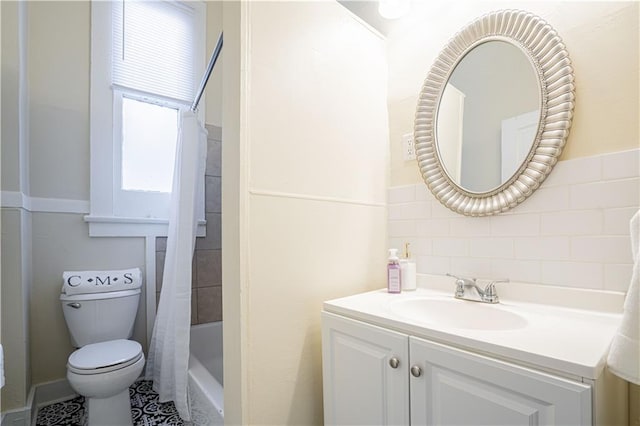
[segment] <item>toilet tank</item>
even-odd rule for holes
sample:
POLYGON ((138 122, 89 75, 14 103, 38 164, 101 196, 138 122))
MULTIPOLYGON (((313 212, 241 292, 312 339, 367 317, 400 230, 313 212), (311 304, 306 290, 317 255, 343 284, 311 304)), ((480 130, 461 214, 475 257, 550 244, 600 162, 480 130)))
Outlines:
POLYGON ((89 344, 118 339, 127 339, 131 337, 140 297, 140 289, 100 293, 69 295, 61 294, 60 298, 64 315, 70 334, 73 347, 81 347, 89 344))

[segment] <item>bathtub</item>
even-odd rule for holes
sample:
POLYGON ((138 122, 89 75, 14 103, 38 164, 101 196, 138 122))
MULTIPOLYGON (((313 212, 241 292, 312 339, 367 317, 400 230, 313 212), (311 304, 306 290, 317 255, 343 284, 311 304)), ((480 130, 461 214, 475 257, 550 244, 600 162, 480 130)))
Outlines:
POLYGON ((223 425, 224 421, 223 406, 223 363, 222 340, 222 321, 191 326, 190 343, 190 354, 188 376, 188 391, 193 425, 223 425))

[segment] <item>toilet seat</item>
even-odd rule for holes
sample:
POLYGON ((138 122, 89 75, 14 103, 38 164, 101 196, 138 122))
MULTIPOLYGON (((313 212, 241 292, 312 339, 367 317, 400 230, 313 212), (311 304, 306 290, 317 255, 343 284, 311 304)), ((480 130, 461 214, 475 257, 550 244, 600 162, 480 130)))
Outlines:
POLYGON ((101 374, 121 369, 129 366, 135 363, 143 356, 141 345, 136 341, 121 339, 91 344, 85 346, 72 353, 69 357, 67 367, 70 372, 83 375, 101 374))

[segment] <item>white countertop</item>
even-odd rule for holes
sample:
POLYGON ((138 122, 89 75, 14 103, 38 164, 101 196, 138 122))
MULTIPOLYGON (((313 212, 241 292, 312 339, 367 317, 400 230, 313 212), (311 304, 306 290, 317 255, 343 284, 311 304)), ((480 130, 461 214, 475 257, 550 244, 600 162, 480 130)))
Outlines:
MULTIPOLYGON (((523 328, 508 330, 457 329, 434 323, 423 323, 403 317, 390 309, 391 303, 402 299, 421 297, 450 299, 460 303, 479 303, 454 299, 452 286, 450 291, 420 288, 415 291, 389 295, 385 289, 332 300, 324 303, 324 310, 411 335, 443 343, 516 363, 549 371, 579 380, 580 378, 597 379, 604 369, 609 346, 621 320, 621 314, 618 309, 611 309, 610 305, 601 310, 591 309, 579 309, 547 304, 527 303, 516 298, 508 299, 502 297, 498 308, 519 314, 526 319, 527 325, 523 328)), ((614 295, 602 294, 601 299, 612 299, 620 303, 625 296, 621 294, 614 295)), ((590 294, 591 299, 599 299, 599 294, 590 294)))

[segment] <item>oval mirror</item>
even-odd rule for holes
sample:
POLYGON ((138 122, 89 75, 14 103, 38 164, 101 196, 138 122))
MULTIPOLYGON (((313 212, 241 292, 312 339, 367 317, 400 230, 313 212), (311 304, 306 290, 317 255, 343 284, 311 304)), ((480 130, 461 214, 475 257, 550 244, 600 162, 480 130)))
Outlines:
POLYGON ((573 73, 566 49, 553 29, 539 17, 526 12, 509 10, 495 12, 480 18, 455 35, 436 60, 423 85, 416 112, 415 136, 417 159, 423 178, 438 200, 449 208, 461 214, 476 216, 495 214, 513 208, 531 194, 549 174, 561 152, 571 123, 574 96, 573 73))

